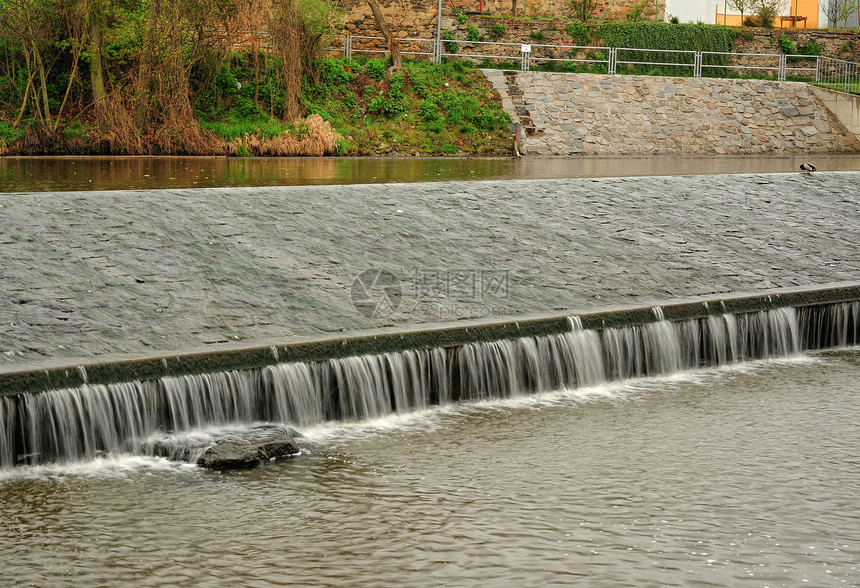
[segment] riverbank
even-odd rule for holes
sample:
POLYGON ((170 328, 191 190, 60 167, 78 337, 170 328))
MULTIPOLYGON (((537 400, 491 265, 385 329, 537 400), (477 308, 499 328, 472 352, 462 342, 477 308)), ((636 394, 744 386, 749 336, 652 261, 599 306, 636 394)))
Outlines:
POLYGON ((509 129, 510 117, 502 108, 499 95, 478 68, 467 62, 435 64, 425 61, 406 61, 400 71, 388 72, 388 63, 381 59, 327 59, 321 63, 317 84, 305 84, 300 97, 304 118, 284 123, 275 114, 281 107, 277 98, 266 96, 265 81, 255 70, 251 53, 234 53, 218 72, 213 81, 191 97, 195 116, 185 133, 179 128, 131 140, 116 129, 101 130, 92 108, 84 106, 70 110, 67 123, 49 137, 35 121, 24 120, 18 126, 13 125, 17 112, 10 108, 0 112, 0 155, 212 155, 245 157, 286 156, 502 156, 513 154, 513 136, 509 129))

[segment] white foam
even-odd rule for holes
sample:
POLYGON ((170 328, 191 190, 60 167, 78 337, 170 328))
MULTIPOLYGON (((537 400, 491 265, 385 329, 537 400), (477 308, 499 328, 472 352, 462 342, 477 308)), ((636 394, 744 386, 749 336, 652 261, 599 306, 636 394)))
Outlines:
POLYGON ((126 478, 135 473, 143 471, 168 472, 195 472, 200 470, 196 466, 191 464, 171 461, 164 458, 127 454, 118 454, 87 461, 72 462, 60 464, 47 464, 35 466, 22 466, 0 470, 0 484, 7 483, 18 480, 63 480, 68 477, 122 478, 126 478))

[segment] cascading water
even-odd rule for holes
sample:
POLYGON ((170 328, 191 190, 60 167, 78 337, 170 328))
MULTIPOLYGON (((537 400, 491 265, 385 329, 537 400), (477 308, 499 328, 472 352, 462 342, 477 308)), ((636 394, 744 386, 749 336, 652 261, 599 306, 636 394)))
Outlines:
POLYGON ((236 371, 106 385, 87 385, 37 394, 0 397, 0 467, 93 458, 105 452, 152 452, 151 435, 181 433, 205 427, 270 422, 301 428, 325 421, 374 419, 396 412, 420 410, 434 404, 508 397, 563 388, 584 387, 608 381, 667 374, 702 367, 790 355, 811 348, 860 344, 860 303, 855 302, 800 309, 787 308, 737 315, 726 314, 678 322, 666 321, 661 309, 654 309, 656 321, 644 325, 600 330, 583 329, 580 318, 570 316, 568 333, 468 344, 459 347, 416 350, 305 363, 281 363, 258 370, 236 371))

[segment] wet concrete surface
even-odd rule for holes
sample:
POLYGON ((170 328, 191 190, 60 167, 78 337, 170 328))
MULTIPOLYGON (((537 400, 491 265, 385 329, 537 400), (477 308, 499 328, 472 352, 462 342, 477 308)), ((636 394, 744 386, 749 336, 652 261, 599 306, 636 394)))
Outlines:
POLYGON ((856 172, 803 173, 390 184, 0 194, 0 370, 37 366, 44 360, 173 350, 210 345, 491 316, 509 316, 559 310, 595 310, 607 305, 860 280, 860 173, 856 172))

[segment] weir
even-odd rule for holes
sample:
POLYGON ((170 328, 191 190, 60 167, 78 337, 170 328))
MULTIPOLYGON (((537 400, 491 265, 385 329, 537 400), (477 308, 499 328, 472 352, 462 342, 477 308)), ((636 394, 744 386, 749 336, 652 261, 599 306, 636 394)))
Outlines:
POLYGON ((786 356, 807 350, 860 344, 860 284, 842 284, 819 288, 782 290, 751 296, 705 299, 584 314, 546 316, 441 328, 391 332, 224 351, 0 374, 0 467, 88 459, 110 452, 153 453, 152 434, 179 433, 203 427, 273 422, 301 429, 325 421, 358 421, 455 402, 509 397, 753 360, 786 356), (75 381, 73 386, 51 388, 50 384, 64 381, 75 381), (186 373, 157 374, 157 369, 186 373), (208 366, 228 366, 220 370, 204 370, 208 366), (136 373, 140 378, 121 378, 136 373))

